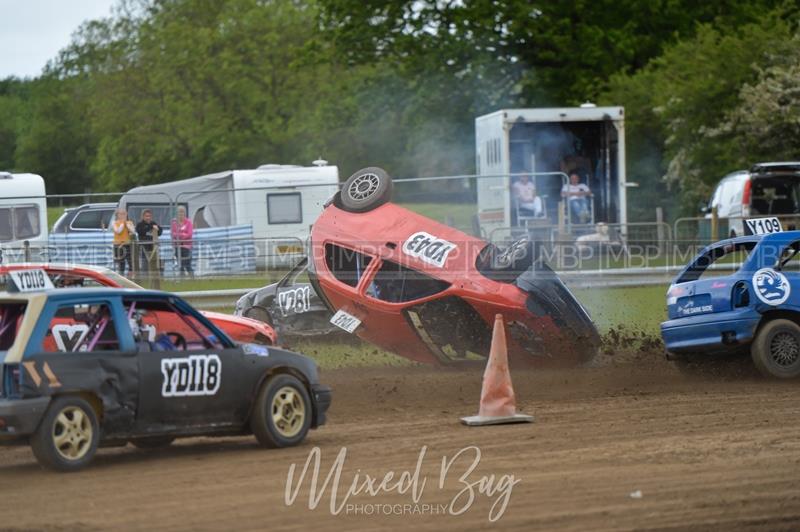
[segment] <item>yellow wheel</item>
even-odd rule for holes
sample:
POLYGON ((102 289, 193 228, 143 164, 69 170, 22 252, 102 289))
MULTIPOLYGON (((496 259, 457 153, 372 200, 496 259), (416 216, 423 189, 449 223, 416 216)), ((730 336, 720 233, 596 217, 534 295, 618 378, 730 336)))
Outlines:
POLYGON ((43 466, 60 471, 72 471, 82 468, 92 460, 97 449, 99 438, 99 428, 96 413, 89 403, 80 397, 63 396, 53 400, 36 432, 31 439, 31 446, 37 459, 43 466))
POLYGON ((292 386, 288 385, 279 389, 274 395, 272 400, 271 413, 273 424, 280 435, 286 438, 292 438, 298 434, 302 429, 307 415, 305 403, 298 390, 292 386))
POLYGON ((309 394, 304 384, 294 376, 286 374, 279 374, 270 378, 263 384, 256 401, 250 423, 252 431, 261 444, 268 447, 284 447, 294 445, 302 441, 305 437, 310 427, 312 414, 309 394))

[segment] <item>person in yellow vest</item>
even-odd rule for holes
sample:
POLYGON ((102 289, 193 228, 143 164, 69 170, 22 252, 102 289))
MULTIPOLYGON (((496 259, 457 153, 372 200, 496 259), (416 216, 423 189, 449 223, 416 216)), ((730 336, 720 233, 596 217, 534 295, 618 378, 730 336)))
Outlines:
POLYGON ((135 226, 133 222, 128 219, 128 215, 125 209, 121 208, 116 210, 116 216, 112 226, 113 230, 114 258, 117 270, 121 275, 125 275, 126 264, 129 272, 132 271, 132 243, 135 233, 135 226))

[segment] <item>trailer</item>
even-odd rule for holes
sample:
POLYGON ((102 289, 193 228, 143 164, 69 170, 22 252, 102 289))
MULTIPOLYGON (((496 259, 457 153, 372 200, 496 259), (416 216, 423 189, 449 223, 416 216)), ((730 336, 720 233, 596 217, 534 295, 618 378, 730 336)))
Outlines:
POLYGON ((0 247, 3 262, 21 262, 27 260, 43 260, 47 253, 48 232, 46 195, 44 178, 35 174, 14 174, 0 171, 0 247))
POLYGON ((624 109, 620 107, 600 107, 585 103, 582 107, 558 108, 502 109, 475 119, 478 215, 481 232, 488 236, 498 231, 522 226, 524 221, 512 196, 512 185, 524 175, 530 176, 544 205, 544 214, 536 222, 540 225, 558 226, 570 234, 573 222, 566 199, 561 196, 572 172, 578 172, 581 183, 589 187, 590 218, 577 222, 585 226, 601 222, 620 225, 623 231, 627 220, 624 121, 624 109))
POLYGON ((128 210, 129 218, 139 220, 144 209, 151 209, 155 222, 168 229, 178 206, 184 207, 195 228, 216 228, 248 224, 252 226, 259 268, 290 265, 302 256, 310 227, 322 211, 324 203, 338 190, 338 168, 323 161, 315 161, 315 165, 309 167, 290 165, 267 164, 251 170, 233 170, 166 183, 133 188, 121 198, 120 205, 128 210))

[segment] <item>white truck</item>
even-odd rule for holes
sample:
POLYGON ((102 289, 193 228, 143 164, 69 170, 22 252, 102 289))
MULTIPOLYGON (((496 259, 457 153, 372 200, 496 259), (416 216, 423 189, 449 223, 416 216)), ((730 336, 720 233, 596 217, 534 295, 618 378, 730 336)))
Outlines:
POLYGON ((139 220, 144 209, 152 209, 156 223, 168 229, 175 214, 174 209, 178 206, 184 207, 195 228, 224 227, 247 224, 252 225, 257 254, 257 266, 290 266, 305 252, 304 243, 309 233, 309 229, 322 211, 324 203, 338 190, 338 168, 323 161, 315 161, 313 166, 267 164, 251 170, 234 170, 166 183, 133 188, 121 198, 120 205, 128 210, 129 218, 139 220))
POLYGON ((48 238, 47 205, 44 179, 40 175, 26 173, 16 174, 0 171, 0 249, 2 249, 2 261, 7 262, 21 262, 25 260, 25 242, 29 243, 31 260, 42 260, 46 255, 48 238))
POLYGON ((589 187, 590 223, 621 224, 621 233, 627 221, 626 196, 626 184, 625 157, 624 108, 620 107, 599 107, 588 103, 579 107, 559 108, 504 109, 475 118, 478 218, 482 233, 488 238, 522 225, 511 191, 512 184, 523 174, 529 175, 536 186, 537 193, 544 201, 545 213, 538 222, 555 226, 561 222, 570 227, 570 212, 560 192, 574 170, 580 175, 580 182, 589 187))

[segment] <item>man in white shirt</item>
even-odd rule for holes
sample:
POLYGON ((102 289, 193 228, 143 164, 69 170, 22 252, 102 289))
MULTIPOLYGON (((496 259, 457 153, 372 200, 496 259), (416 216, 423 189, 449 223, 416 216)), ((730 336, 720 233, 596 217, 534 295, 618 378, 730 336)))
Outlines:
POLYGON ((539 217, 543 216, 543 208, 541 198, 536 193, 536 188, 528 175, 523 175, 516 182, 512 184, 512 192, 516 201, 521 214, 526 216, 539 217))
POLYGON ((573 223, 587 223, 590 217, 589 208, 589 197, 591 193, 590 189, 586 184, 580 183, 580 175, 576 172, 570 173, 570 183, 563 186, 561 194, 568 202, 573 223))

